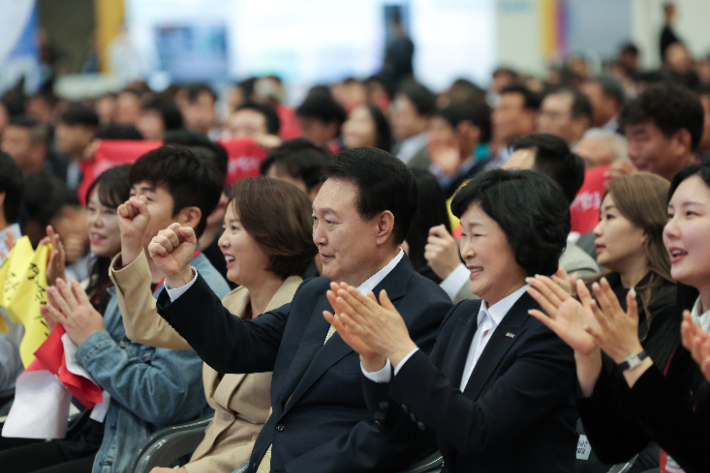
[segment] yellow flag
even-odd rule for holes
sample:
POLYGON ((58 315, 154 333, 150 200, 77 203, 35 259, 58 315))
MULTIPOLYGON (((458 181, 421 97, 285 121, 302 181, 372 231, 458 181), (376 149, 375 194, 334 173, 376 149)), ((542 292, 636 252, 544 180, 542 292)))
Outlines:
MULTIPOLYGON (((34 252, 28 236, 24 236, 18 240, 8 256, 9 264, 3 286, 3 291, 1 305, 7 309, 16 293, 21 281, 27 270, 34 256, 34 252)), ((21 319, 15 319, 12 314, 8 312, 13 323, 22 323, 21 319)))
MULTIPOLYGON (((40 312, 40 305, 47 304, 46 290, 47 286, 46 275, 46 268, 48 256, 51 251, 51 245, 39 245, 20 280, 12 298, 6 306, 9 315, 11 320, 23 323, 25 328, 25 333, 20 346, 20 353, 23 364, 26 368, 34 359, 34 351, 49 337, 49 331, 46 323, 40 312)), ((16 253, 11 264, 18 255, 16 253)))

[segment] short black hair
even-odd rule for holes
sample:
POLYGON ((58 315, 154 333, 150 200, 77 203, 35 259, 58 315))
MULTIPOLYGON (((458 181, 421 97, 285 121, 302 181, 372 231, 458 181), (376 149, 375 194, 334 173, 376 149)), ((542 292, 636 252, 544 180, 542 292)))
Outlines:
POLYGON ((625 101, 625 93, 623 85, 616 77, 606 74, 602 74, 589 79, 588 82, 595 82, 599 84, 602 90, 603 94, 609 97, 613 97, 617 102, 619 107, 623 105, 625 101))
POLYGON ((556 272, 559 266, 559 259, 565 249, 568 235, 571 229, 569 205, 557 186, 551 179, 537 172, 526 170, 510 170, 496 169, 478 174, 456 193, 451 204, 452 213, 459 218, 474 202, 491 218, 496 221, 505 234, 514 252, 516 261, 530 277, 539 274, 550 276, 556 272))
POLYGON ((372 88, 374 83, 380 84, 387 94, 390 99, 394 96, 395 92, 395 88, 391 78, 382 74, 378 74, 368 77, 363 83, 370 89, 372 88))
POLYGON ((209 94, 216 103, 217 99, 217 95, 213 89, 207 84, 203 82, 196 82, 190 84, 185 87, 185 91, 187 92, 187 97, 190 102, 194 102, 198 97, 201 93, 205 92, 209 94))
POLYGON ((167 144, 186 146, 199 157, 212 162, 223 176, 222 181, 223 183, 228 171, 228 154, 223 146, 217 142, 211 141, 205 134, 189 130, 183 128, 167 132, 162 143, 167 144))
POLYGON ((279 133, 281 123, 278 115, 274 108, 271 105, 258 103, 252 100, 248 100, 236 107, 235 111, 246 110, 253 110, 259 113, 264 117, 268 134, 275 135, 279 133))
POLYGON ((552 89, 546 96, 553 95, 568 95, 572 100, 570 111, 571 117, 576 119, 582 116, 586 117, 591 125, 592 119, 592 108, 588 98, 578 90, 574 88, 564 86, 552 89))
POLYGON ((144 101, 141 106, 141 110, 153 110, 159 113, 162 119, 165 132, 182 129, 184 125, 182 115, 178 108, 172 101, 160 96, 153 96, 144 101))
POLYGON ((323 170, 327 162, 332 158, 332 154, 327 149, 317 146, 309 140, 304 138, 297 138, 283 142, 280 146, 273 148, 260 164, 260 175, 266 176, 270 168, 275 165, 279 171, 288 175, 293 178, 303 180, 308 192, 323 180, 323 170))
POLYGON ((13 223, 17 221, 19 214, 25 188, 25 181, 22 173, 19 167, 14 160, 6 153, 0 151, 0 193, 5 193, 3 205, 3 209, 5 220, 9 223, 13 223))
POLYGON ((24 92, 24 79, 14 87, 6 91, 2 97, 1 101, 7 110, 9 116, 11 117, 20 116, 26 113, 26 103, 27 97, 24 92))
POLYGON ((518 79, 519 75, 517 71, 510 67, 502 66, 500 66, 494 70, 492 76, 494 77, 497 75, 502 74, 509 75, 514 78, 514 81, 518 79))
POLYGON ((315 93, 309 96, 296 110, 296 115, 302 117, 310 117, 317 118, 326 123, 337 122, 340 126, 346 120, 346 113, 343 107, 338 103, 328 94, 315 93))
POLYGON ((490 109, 485 103, 476 104, 468 103, 454 103, 444 108, 436 110, 432 116, 440 117, 447 121, 451 127, 455 129, 460 122, 469 121, 480 130, 480 143, 486 143, 490 140, 491 134, 490 109))
POLYGON ((375 148, 362 147, 341 151, 325 166, 324 175, 326 179, 342 179, 351 180, 357 185, 358 191, 356 206, 362 221, 368 221, 388 209, 394 216, 394 226, 395 244, 403 243, 410 228, 413 216, 417 209, 418 190, 414 177, 405 164, 388 152, 375 148))
POLYGON ((412 79, 405 79, 398 89, 396 93, 406 96, 412 103, 417 111, 418 114, 422 116, 431 116, 436 109, 436 97, 428 88, 412 79))
POLYGON ((669 138, 681 129, 687 129, 691 136, 691 150, 696 150, 703 133, 704 117, 703 108, 697 95, 685 87, 671 82, 662 82, 648 85, 637 97, 627 102, 620 112, 620 125, 624 127, 641 123, 646 120, 652 120, 665 136, 669 138))
POLYGON ((622 53, 630 53, 635 55, 639 55, 639 50, 637 46, 633 43, 629 42, 622 45, 621 50, 622 53))
POLYGON ((25 208, 27 211, 28 220, 32 220, 37 221, 41 229, 45 228, 53 218, 61 216, 63 209, 68 206, 80 207, 80 203, 76 191, 70 189, 62 182, 53 176, 45 173, 38 173, 37 175, 27 176, 25 183, 26 189, 24 201, 25 208))
POLYGON ((89 127, 97 127, 99 124, 99 118, 94 109, 79 102, 72 102, 68 107, 60 116, 59 121, 71 126, 76 125, 81 125, 89 127))
POLYGON ((535 151, 535 162, 533 170, 546 176, 554 181, 559 187, 570 205, 584 182, 585 172, 584 160, 578 155, 570 151, 569 147, 563 139, 555 135, 549 134, 532 134, 513 140, 510 145, 513 150, 528 149, 535 151))
POLYGON ((233 87, 241 89, 243 96, 243 100, 251 100, 254 94, 255 86, 258 79, 257 77, 251 77, 240 82, 235 83, 233 87))
POLYGON ((523 107, 526 109, 531 109, 537 111, 540 109, 541 102, 541 98, 539 94, 522 85, 515 84, 504 87, 499 93, 501 96, 505 94, 520 94, 524 97, 524 102, 523 107))
POLYGON ((120 124, 105 124, 98 127, 96 135, 96 138, 100 139, 115 140, 143 140, 143 138, 139 131, 132 125, 120 124))
POLYGON ((223 189, 223 177, 212 162, 200 158, 187 147, 176 145, 164 145, 141 156, 133 165, 130 171, 129 177, 131 185, 145 181, 157 186, 164 186, 173 198, 173 216, 177 215, 185 207, 196 206, 202 211, 201 220, 195 228, 196 236, 200 237, 206 225, 206 219, 218 204, 223 189))
POLYGON ((49 144, 49 130, 46 125, 35 119, 23 115, 10 118, 8 125, 25 129, 29 134, 30 141, 32 145, 40 144, 46 146, 49 144))

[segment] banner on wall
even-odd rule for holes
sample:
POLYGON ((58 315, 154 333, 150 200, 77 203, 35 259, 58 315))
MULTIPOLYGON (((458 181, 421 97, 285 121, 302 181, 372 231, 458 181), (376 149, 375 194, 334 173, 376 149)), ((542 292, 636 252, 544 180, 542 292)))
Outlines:
POLYGON ((42 83, 44 78, 41 71, 39 59, 39 50, 37 42, 38 34, 38 17, 37 4, 35 0, 0 0, 0 32, 3 32, 0 36, 0 93, 18 85, 22 80, 25 93, 34 93, 42 83))

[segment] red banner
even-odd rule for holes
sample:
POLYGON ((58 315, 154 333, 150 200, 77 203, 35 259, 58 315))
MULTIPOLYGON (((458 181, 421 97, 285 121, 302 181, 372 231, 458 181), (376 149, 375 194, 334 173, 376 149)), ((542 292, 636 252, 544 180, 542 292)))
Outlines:
POLYGON ((604 175, 610 166, 605 166, 594 168, 585 172, 585 180, 570 208, 571 216, 571 231, 576 232, 583 235, 592 230, 599 222, 599 210, 601 205, 601 201, 605 190, 605 182, 604 175))
POLYGON ((268 153, 256 143, 254 139, 250 137, 218 142, 225 148, 228 155, 228 168, 226 182, 227 185, 231 185, 241 178, 246 177, 254 177, 259 176, 259 165, 266 155, 268 153))
POLYGON ((88 379, 72 373, 67 369, 64 351, 64 346, 61 339, 65 331, 62 325, 58 324, 47 339, 35 352, 35 360, 27 369, 27 371, 46 370, 58 377, 59 380, 78 401, 88 409, 93 408, 95 404, 101 403, 103 399, 101 388, 88 379))
POLYGON ((106 170, 115 166, 123 164, 131 164, 144 154, 163 145, 163 141, 155 140, 148 141, 144 140, 100 140, 93 159, 81 161, 82 181, 78 189, 78 195, 80 202, 84 205, 87 190, 94 179, 106 170))

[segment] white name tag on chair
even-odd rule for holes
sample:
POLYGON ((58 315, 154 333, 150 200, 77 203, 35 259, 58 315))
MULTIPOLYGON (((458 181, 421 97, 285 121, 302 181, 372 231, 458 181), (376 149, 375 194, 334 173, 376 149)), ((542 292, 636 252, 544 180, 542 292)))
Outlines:
POLYGON ((586 435, 580 435, 577 445, 576 454, 576 459, 581 460, 588 460, 592 449, 586 435))

